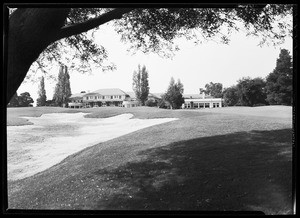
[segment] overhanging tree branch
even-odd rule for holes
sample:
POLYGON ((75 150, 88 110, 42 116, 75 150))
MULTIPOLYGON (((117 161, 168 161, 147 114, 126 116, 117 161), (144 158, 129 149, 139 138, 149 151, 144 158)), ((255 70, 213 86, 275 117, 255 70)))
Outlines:
POLYGON ((98 26, 115 19, 119 19, 121 18, 123 14, 127 13, 133 10, 135 8, 118 8, 97 17, 89 20, 85 22, 80 23, 65 27, 61 28, 61 29, 57 35, 57 40, 85 32, 98 26))

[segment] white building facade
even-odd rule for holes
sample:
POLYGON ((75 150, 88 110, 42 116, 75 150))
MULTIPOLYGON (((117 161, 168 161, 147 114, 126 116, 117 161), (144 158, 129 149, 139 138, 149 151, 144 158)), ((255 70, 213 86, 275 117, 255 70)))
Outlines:
POLYGON ((203 94, 195 94, 189 95, 187 94, 183 95, 185 101, 182 106, 183 109, 189 109, 187 108, 194 109, 200 109, 211 108, 215 108, 222 107, 223 99, 221 98, 214 98, 210 96, 205 96, 204 92, 203 94))

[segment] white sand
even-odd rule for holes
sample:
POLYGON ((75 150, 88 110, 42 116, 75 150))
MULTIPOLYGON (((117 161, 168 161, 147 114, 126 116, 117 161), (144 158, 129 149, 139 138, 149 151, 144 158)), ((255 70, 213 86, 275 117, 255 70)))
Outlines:
POLYGON ((58 163, 68 156, 90 146, 136 131, 140 129, 167 122, 177 120, 177 118, 143 119, 129 119, 134 116, 131 114, 124 114, 108 118, 83 118, 88 113, 52 113, 48 114, 44 114, 40 117, 24 117, 35 125, 15 126, 7 126, 7 144, 8 180, 16 180, 31 176, 48 168, 58 163))

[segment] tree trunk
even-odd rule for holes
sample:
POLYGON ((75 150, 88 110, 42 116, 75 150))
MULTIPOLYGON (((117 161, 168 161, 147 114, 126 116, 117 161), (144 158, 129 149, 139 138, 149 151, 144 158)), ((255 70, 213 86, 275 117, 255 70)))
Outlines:
POLYGON ((16 10, 9 19, 8 41, 7 85, 7 97, 6 102, 8 103, 23 81, 31 65, 39 56, 47 46, 56 41, 57 35, 63 25, 70 10, 69 8, 22 8, 16 10))

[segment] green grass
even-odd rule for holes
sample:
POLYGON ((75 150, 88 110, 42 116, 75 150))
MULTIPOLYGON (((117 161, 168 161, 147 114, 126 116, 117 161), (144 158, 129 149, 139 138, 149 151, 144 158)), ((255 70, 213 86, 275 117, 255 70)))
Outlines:
POLYGON ((104 117, 125 113, 132 113, 137 118, 177 117, 179 120, 143 129, 85 149, 68 157, 60 163, 40 173, 25 179, 8 183, 8 192, 9 208, 34 209, 45 209, 142 210, 211 210, 215 211, 232 210, 259 210, 269 214, 278 214, 291 213, 292 209, 292 160, 291 156, 292 142, 291 116, 286 116, 290 108, 276 107, 263 107, 255 113, 241 114, 239 108, 232 108, 230 113, 216 109, 204 110, 166 110, 154 108, 108 108, 86 109, 77 110, 56 108, 34 108, 14 112, 9 117, 24 115, 38 116, 45 112, 92 112, 85 117, 93 118, 104 117), (282 110, 285 116, 278 116, 277 110, 282 110), (270 116, 260 116, 263 111, 270 116))

